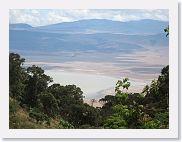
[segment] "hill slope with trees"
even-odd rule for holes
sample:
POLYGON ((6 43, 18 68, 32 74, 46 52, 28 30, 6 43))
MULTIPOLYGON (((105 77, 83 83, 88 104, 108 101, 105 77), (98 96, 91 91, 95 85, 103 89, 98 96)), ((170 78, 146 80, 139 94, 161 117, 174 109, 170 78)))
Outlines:
POLYGON ((91 128, 100 129, 104 128, 111 129, 121 128, 138 129, 145 129, 152 128, 163 129, 169 127, 169 65, 163 68, 160 75, 157 80, 153 80, 150 85, 145 86, 142 93, 128 93, 127 91, 130 86, 129 79, 118 80, 115 89, 115 96, 108 95, 99 100, 105 104, 100 108, 96 108, 83 102, 84 97, 81 88, 74 85, 61 86, 60 84, 49 84, 54 80, 45 74, 43 69, 37 66, 33 65, 27 68, 23 67, 25 59, 21 58, 19 54, 11 53, 9 55, 9 72, 10 78, 9 83, 10 87, 9 92, 9 114, 9 125, 11 129, 34 129, 38 128, 42 129, 46 128, 59 129, 74 129, 91 128))

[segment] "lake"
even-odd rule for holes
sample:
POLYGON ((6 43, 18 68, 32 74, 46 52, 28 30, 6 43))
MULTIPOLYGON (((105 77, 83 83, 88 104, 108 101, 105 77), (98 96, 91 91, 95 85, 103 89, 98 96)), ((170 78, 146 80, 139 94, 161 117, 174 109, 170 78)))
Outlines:
MULTIPOLYGON (((71 85, 73 84, 81 88, 81 89, 84 93, 82 94, 84 95, 86 99, 90 99, 94 98, 97 99, 105 96, 106 95, 114 95, 114 89, 115 85, 118 80, 118 78, 111 77, 102 75, 93 74, 78 72, 69 72, 61 70, 56 70, 56 69, 54 70, 46 70, 45 73, 53 78, 54 82, 52 83, 59 83, 62 85, 71 85)), ((137 89, 135 88, 141 89, 141 86, 144 86, 144 83, 130 80, 135 87, 133 88, 137 89)), ((132 91, 132 90, 133 89, 129 90, 132 91)))

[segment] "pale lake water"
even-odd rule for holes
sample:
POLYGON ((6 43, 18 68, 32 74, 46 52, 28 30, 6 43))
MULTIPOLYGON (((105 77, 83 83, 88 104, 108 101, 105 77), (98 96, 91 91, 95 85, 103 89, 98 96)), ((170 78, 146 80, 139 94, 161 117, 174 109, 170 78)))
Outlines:
MULTIPOLYGON (((45 73, 53 78, 53 83, 59 83, 62 85, 71 85, 73 84, 79 87, 80 87, 83 92, 83 96, 84 95, 86 99, 91 99, 95 98, 96 99, 104 97, 106 95, 114 95, 114 87, 116 83, 118 80, 118 78, 111 77, 102 75, 90 74, 88 73, 70 72, 58 70, 46 70, 45 73)), ((144 83, 133 81, 132 83, 135 87, 140 86, 144 86, 144 83)))
POLYGON ((52 77, 54 81, 53 83, 58 83, 62 85, 70 85, 74 84, 79 87, 80 87, 83 92, 85 99, 98 99, 103 97, 106 95, 115 95, 114 88, 118 80, 126 77, 130 79, 131 85, 128 92, 139 93, 141 92, 145 85, 149 85, 153 79, 157 79, 158 75, 159 75, 161 70, 164 66, 168 64, 168 49, 158 48, 159 49, 148 48, 147 51, 137 51, 133 53, 126 54, 116 53, 100 53, 95 52, 91 53, 81 53, 75 56, 70 56, 64 53, 60 53, 56 55, 48 56, 36 56, 24 57, 27 59, 26 66, 37 65, 44 69, 46 74, 52 77))

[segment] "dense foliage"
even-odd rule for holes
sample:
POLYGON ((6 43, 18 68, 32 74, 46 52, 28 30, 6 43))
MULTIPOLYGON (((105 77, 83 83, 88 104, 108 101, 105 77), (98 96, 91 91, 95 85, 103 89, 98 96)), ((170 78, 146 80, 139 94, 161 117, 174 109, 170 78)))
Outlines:
POLYGON ((80 88, 74 85, 70 85, 62 86, 59 84, 55 84, 49 85, 52 81, 51 77, 44 74, 44 70, 34 65, 25 69, 23 66, 25 59, 21 58, 18 54, 12 53, 11 52, 9 56, 10 60, 10 70, 9 68, 10 76, 10 128, 91 128, 95 128, 99 126, 100 120, 100 115, 99 110, 83 102, 83 97, 84 99, 83 93, 80 88), (57 124, 55 127, 55 123, 57 124), (42 124, 42 126, 39 125, 42 124))
POLYGON ((22 66, 26 59, 21 58, 20 55, 14 53, 10 53, 9 58, 10 66, 9 70, 10 76, 10 88, 9 92, 10 98, 10 111, 9 120, 10 128, 57 128, 61 129, 63 128, 67 129, 78 128, 110 128, 114 129, 119 128, 144 128, 142 129, 151 128, 168 128, 169 124, 169 65, 163 68, 160 75, 157 80, 153 80, 150 85, 145 86, 142 93, 128 93, 127 89, 131 86, 128 77, 117 81, 115 89, 115 96, 108 95, 99 100, 105 104, 100 108, 96 108, 83 102, 84 98, 82 90, 78 87, 74 85, 61 86, 60 84, 56 84, 50 83, 53 81, 51 77, 46 75, 43 69, 34 65, 26 68, 22 66))
POLYGON ((141 128, 145 129, 150 128, 168 128, 169 126, 169 66, 167 66, 162 69, 161 74, 158 78, 157 80, 153 80, 150 85, 151 86, 145 86, 142 93, 141 94, 137 93, 126 93, 128 92, 123 89, 125 88, 127 89, 130 84, 128 79, 126 78, 122 80, 124 81, 119 80, 116 85, 115 92, 116 96, 104 96, 106 97, 99 100, 102 101, 106 101, 105 105, 101 108, 101 113, 103 113, 105 117, 104 116, 103 124, 104 128, 141 128))

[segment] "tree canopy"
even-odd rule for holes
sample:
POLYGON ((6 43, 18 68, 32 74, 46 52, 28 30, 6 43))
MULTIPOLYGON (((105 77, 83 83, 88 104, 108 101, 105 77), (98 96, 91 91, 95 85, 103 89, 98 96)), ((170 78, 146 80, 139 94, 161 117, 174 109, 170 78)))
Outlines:
POLYGON ((153 80, 150 85, 146 85, 141 93, 129 93, 128 90, 131 84, 128 78, 123 78, 122 80, 118 80, 115 87, 115 95, 107 95, 99 100, 105 104, 100 108, 96 108, 91 105, 85 104, 82 89, 74 85, 69 85, 63 86, 59 84, 50 83, 53 81, 51 77, 46 75, 43 69, 37 66, 33 65, 29 67, 23 67, 24 59, 20 57, 20 55, 14 53, 10 53, 10 66, 9 70, 10 74, 10 128, 64 128, 68 129, 73 128, 106 128, 117 129, 128 128, 132 129, 165 128, 169 128, 169 66, 164 67, 161 71, 161 75, 156 79, 153 80))

